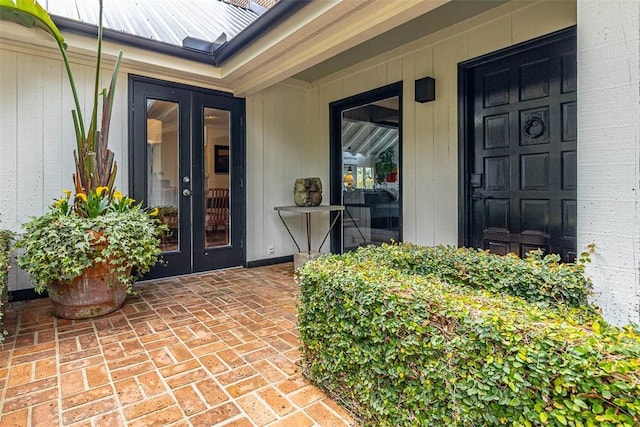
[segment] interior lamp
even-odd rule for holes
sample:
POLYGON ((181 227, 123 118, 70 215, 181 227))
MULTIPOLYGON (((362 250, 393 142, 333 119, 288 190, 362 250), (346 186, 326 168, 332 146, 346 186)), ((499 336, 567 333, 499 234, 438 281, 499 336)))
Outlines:
POLYGON ((345 188, 350 189, 354 186, 355 182, 354 176, 353 175, 353 171, 351 166, 349 166, 343 178, 343 184, 345 188))
POLYGON ((147 121, 147 144, 162 144, 162 126, 163 124, 161 120, 154 119, 148 118, 147 121))

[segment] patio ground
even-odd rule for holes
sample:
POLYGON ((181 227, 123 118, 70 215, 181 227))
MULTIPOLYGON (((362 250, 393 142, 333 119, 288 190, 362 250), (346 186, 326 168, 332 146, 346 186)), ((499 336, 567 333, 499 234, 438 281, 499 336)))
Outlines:
POLYGON ((293 279, 293 268, 291 263, 268 267, 227 270, 145 283, 137 286, 141 293, 139 298, 129 298, 121 310, 93 320, 74 321, 57 319, 52 315, 48 298, 10 304, 5 322, 9 335, 0 350, 0 422, 1 426, 194 426, 344 426, 354 424, 348 413, 301 376, 295 309, 297 286, 293 279))

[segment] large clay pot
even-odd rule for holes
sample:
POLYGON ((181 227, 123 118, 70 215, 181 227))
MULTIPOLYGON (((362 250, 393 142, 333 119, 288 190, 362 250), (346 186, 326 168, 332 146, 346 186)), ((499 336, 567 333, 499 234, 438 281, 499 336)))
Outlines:
POLYGON ((54 315, 60 318, 71 319, 82 319, 100 316, 115 311, 123 305, 126 298, 126 288, 122 283, 116 280, 114 275, 106 262, 98 265, 87 268, 82 275, 73 280, 71 284, 55 282, 48 285, 48 294, 52 304, 54 315))

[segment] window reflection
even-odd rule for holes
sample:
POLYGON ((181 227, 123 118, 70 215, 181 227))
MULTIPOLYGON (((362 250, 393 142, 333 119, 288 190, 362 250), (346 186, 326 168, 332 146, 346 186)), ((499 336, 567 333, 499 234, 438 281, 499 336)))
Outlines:
POLYGON ((163 252, 177 251, 179 247, 179 208, 178 181, 179 177, 178 162, 178 109, 178 103, 153 99, 147 99, 147 180, 148 184, 146 201, 148 206, 159 208, 158 218, 168 226, 169 230, 164 233, 161 239, 161 248, 163 252))
POLYGON ((343 218, 343 250, 348 251, 364 245, 400 240, 400 231, 399 152, 400 148, 399 131, 399 97, 394 97, 342 111, 343 175, 343 203, 345 207, 343 218))
POLYGON ((205 247, 209 248, 229 245, 231 233, 230 204, 230 151, 229 147, 230 135, 230 112, 207 107, 203 110, 204 118, 204 138, 203 142, 204 158, 204 204, 205 208, 204 215, 204 233, 205 247))

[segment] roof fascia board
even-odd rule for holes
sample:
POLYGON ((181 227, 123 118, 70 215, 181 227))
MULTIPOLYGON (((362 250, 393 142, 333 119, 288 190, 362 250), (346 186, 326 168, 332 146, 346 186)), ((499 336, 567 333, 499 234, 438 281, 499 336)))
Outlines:
POLYGON ((254 93, 292 76, 301 71, 352 47, 432 10, 451 0, 435 0, 431 1, 417 0, 395 1, 375 1, 315 2, 294 16, 295 22, 291 19, 271 32, 268 37, 264 37, 247 48, 227 65, 235 65, 236 68, 223 67, 223 75, 226 82, 234 87, 237 94, 246 95, 254 93), (347 13, 344 8, 351 5, 351 10, 347 13), (313 7, 317 2, 325 7, 313 7), (335 12, 341 12, 337 17, 335 12), (238 63, 232 64, 236 59, 238 63))
POLYGON ((280 0, 274 5, 228 42, 215 52, 214 59, 214 64, 218 66, 245 48, 273 28, 310 3, 312 0, 280 0))
MULTIPOLYGON (((284 20, 311 2, 311 0, 280 0, 242 31, 213 53, 207 52, 201 52, 191 49, 186 49, 182 47, 106 28, 103 29, 103 40, 119 43, 130 46, 156 51, 164 54, 218 66, 233 56, 284 20)), ((91 37, 97 37, 97 26, 61 16, 53 15, 52 18, 61 31, 70 32, 91 37)))
MULTIPOLYGON (((209 64, 214 64, 214 58, 211 53, 201 52, 166 43, 137 36, 106 28, 103 28, 103 40, 118 43, 129 46, 158 52, 163 54, 209 64)), ((52 18, 54 22, 62 32, 73 33, 90 37, 97 38, 97 26, 68 18, 54 15, 52 18)))
POLYGON ((240 52, 222 66, 223 74, 228 79, 235 80, 268 62, 275 56, 287 54, 291 45, 310 38, 317 34, 322 32, 329 26, 344 19, 364 4, 367 0, 351 0, 347 1, 335 0, 314 1, 301 11, 291 17, 240 52))
MULTIPOLYGON (((124 48, 120 43, 105 41, 103 45, 103 53, 107 58, 116 57, 119 50, 124 50, 121 70, 132 73, 184 82, 191 84, 199 83, 228 92, 232 90, 222 82, 219 68, 201 62, 180 58, 139 47, 129 46, 124 48)), ((70 55, 84 55, 91 58, 95 58, 95 39, 75 34, 68 34, 64 33, 70 55)))
MULTIPOLYGON (((103 66, 107 68, 112 67, 119 50, 125 50, 120 72, 136 74, 193 85, 199 85, 203 87, 233 93, 232 89, 221 80, 220 69, 203 63, 175 57, 136 47, 123 47, 122 44, 106 41, 103 44, 103 66)), ((49 34, 37 28, 29 28, 16 24, 0 25, 0 48, 19 53, 23 53, 56 60, 61 60, 58 48, 53 39, 49 34)), ((95 66, 96 42, 95 38, 64 32, 65 40, 68 46, 67 50, 72 63, 91 67, 95 66)))

